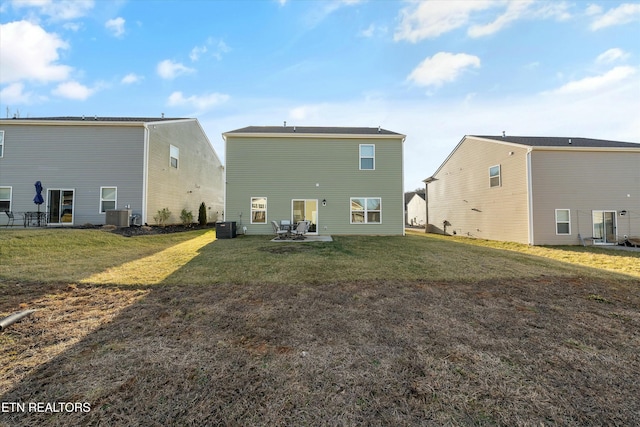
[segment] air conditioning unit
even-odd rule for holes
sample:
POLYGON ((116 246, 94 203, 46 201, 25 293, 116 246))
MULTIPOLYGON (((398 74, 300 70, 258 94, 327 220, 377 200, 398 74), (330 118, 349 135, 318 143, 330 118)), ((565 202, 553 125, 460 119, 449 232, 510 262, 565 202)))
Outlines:
POLYGON ((106 225, 113 225, 117 227, 129 227, 130 225, 131 210, 127 209, 122 209, 118 210, 106 210, 106 225))

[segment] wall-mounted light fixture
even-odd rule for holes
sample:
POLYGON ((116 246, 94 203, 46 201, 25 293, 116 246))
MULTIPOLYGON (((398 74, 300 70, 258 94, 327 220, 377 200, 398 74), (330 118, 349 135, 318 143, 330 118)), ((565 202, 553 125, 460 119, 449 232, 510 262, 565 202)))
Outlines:
POLYGON ((626 210, 622 210, 621 212, 620 210, 620 216, 622 216, 626 215, 627 211, 626 210))
POLYGON ((324 208, 327 204, 327 203, 326 199, 323 199, 322 201, 322 205, 324 208))

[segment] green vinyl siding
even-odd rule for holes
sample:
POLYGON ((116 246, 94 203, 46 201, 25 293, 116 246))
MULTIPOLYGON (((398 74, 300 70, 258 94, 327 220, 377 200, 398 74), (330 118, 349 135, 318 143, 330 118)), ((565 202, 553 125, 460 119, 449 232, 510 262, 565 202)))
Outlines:
POLYGON ((236 221, 239 227, 246 226, 248 234, 272 234, 271 220, 291 219, 291 204, 293 199, 318 199, 318 234, 403 234, 402 136, 364 138, 360 136, 354 137, 334 137, 327 135, 316 137, 302 135, 294 137, 270 136, 237 136, 226 134, 226 198, 225 221, 236 221), (351 198, 381 198, 383 209, 381 223, 351 223, 351 198), (268 197, 267 224, 251 224, 251 197, 268 197), (360 170, 360 144, 375 144, 375 170, 360 170), (321 205, 326 199, 326 206, 321 205))

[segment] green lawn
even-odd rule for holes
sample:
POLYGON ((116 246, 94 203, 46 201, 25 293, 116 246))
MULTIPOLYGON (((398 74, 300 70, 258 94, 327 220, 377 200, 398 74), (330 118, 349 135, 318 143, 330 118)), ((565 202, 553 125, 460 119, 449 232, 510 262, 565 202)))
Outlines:
POLYGON ((0 426, 113 425, 541 425, 635 425, 640 419, 640 386, 640 254, 579 247, 548 248, 411 233, 398 237, 336 236, 331 243, 271 243, 268 236, 248 236, 218 241, 210 230, 127 238, 99 230, 0 230, 0 317, 25 309, 39 310, 0 333, 0 402, 87 402, 91 412, 55 413, 1 413, 0 426))

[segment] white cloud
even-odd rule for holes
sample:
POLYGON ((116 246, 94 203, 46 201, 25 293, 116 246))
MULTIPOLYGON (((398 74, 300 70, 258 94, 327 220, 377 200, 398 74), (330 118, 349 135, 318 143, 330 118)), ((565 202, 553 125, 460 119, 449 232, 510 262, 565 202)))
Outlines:
POLYGON ((414 3, 400 11, 401 21, 393 39, 397 41, 406 40, 414 43, 424 39, 430 39, 435 38, 446 32, 465 26, 469 21, 472 12, 486 9, 495 6, 496 2, 488 1, 479 0, 475 1, 453 1, 449 2, 439 1, 429 1, 414 3))
POLYGON ((570 82, 555 90, 551 93, 565 94, 591 92, 605 89, 613 85, 621 82, 625 80, 629 77, 636 74, 637 70, 636 68, 629 66, 619 66, 601 75, 593 77, 588 77, 583 79, 570 82))
POLYGON ((415 2, 400 11, 400 23, 394 36, 395 41, 406 40, 414 43, 424 39, 433 39, 447 32, 470 25, 476 15, 480 12, 492 9, 505 10, 491 22, 484 24, 475 24, 470 26, 467 32, 470 37, 480 37, 493 34, 508 26, 512 22, 523 19, 545 19, 554 18, 558 20, 565 20, 571 17, 568 11, 569 5, 565 2, 547 2, 530 0, 512 1, 493 1, 489 0, 463 1, 446 1, 429 0, 421 2, 415 2))
POLYGON ((630 54, 618 48, 613 48, 606 51, 600 55, 596 58, 596 62, 605 64, 627 59, 630 54))
POLYGON ((55 89, 52 90, 52 94, 61 97, 76 100, 85 100, 91 96, 95 91, 95 90, 81 84, 75 81, 70 81, 59 84, 55 89))
POLYGON ((600 10, 594 9, 590 9, 590 13, 597 17, 592 23, 590 27, 593 31, 599 30, 610 26, 623 25, 628 23, 640 21, 640 4, 636 3, 627 3, 621 5, 616 8, 612 9, 601 15, 599 14, 600 10))
POLYGON ((6 105, 17 104, 28 104, 32 101, 33 93, 24 93, 24 84, 17 82, 18 83, 13 83, 3 88, 0 92, 0 99, 2 99, 2 103, 6 105))
POLYGON ((189 97, 185 97, 182 92, 176 91, 169 96, 167 104, 170 106, 179 106, 181 107, 186 106, 197 109, 199 111, 204 111, 221 104, 225 102, 229 99, 229 96, 225 94, 215 93, 200 95, 193 95, 189 97))
POLYGON ((112 32, 115 37, 122 37, 125 32, 125 21, 122 17, 118 17, 113 19, 108 20, 105 24, 105 28, 112 32))
POLYGON ((24 0, 16 1, 14 0, 12 4, 13 8, 34 8, 38 10, 38 13, 48 16, 54 20, 61 21, 77 19, 86 15, 94 6, 94 0, 24 0))
POLYGON ((453 81, 466 69, 470 67, 476 68, 480 67, 480 57, 462 53, 456 54, 445 52, 439 52, 432 57, 428 57, 419 64, 411 73, 408 77, 409 80, 420 86, 431 86, 438 87, 447 82, 453 81))
POLYGON ((0 61, 2 68, 0 75, 0 83, 13 82, 27 80, 34 80, 42 82, 66 80, 72 70, 71 66, 57 64, 59 57, 58 51, 62 49, 68 49, 69 45, 54 33, 48 33, 41 27, 27 21, 17 21, 0 25, 0 61))
POLYGON ((126 84, 132 84, 140 82, 144 78, 134 73, 129 73, 124 77, 122 78, 121 83, 126 84))
POLYGON ((197 46, 192 49, 189 55, 190 59, 195 62, 195 61, 199 60, 200 56, 208 51, 206 44, 205 46, 197 46))
POLYGON ((174 62, 170 60, 164 60, 159 63, 157 67, 157 72, 159 76, 165 79, 173 79, 180 75, 192 73, 196 70, 185 66, 183 64, 174 62))

